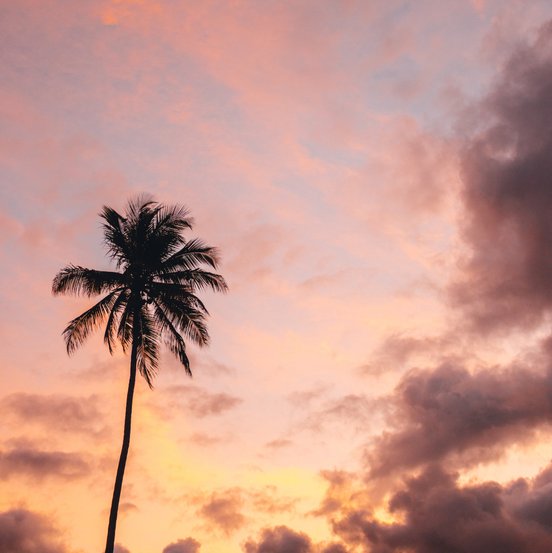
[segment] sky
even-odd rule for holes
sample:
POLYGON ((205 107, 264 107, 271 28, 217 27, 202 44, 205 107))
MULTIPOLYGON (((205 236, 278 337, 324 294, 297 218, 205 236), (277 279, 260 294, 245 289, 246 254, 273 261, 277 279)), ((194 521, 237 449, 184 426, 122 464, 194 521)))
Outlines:
POLYGON ((220 249, 228 294, 202 293, 209 312, 210 347, 190 347, 193 378, 164 352, 153 390, 140 378, 136 390, 131 447, 123 488, 116 539, 118 553, 542 553, 552 551, 552 199, 552 5, 549 1, 455 0, 302 0, 292 1, 0 0, 0 337, 0 417, 0 550, 9 553, 97 553, 103 550, 122 429, 129 360, 119 348, 111 357, 98 334, 69 358, 61 334, 68 321, 91 305, 90 298, 52 297, 52 278, 67 263, 109 270, 99 214, 104 204, 123 212, 128 199, 147 192, 162 203, 188 206, 196 224, 188 234, 220 249))

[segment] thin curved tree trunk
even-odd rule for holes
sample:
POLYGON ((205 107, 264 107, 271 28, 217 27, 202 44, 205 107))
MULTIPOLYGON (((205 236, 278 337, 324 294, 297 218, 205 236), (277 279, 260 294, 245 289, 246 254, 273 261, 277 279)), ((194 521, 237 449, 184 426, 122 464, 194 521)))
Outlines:
POLYGON ((129 448, 131 431, 131 422, 133 398, 136 377, 137 355, 137 340, 133 339, 130 368, 130 373, 126 404, 124 427, 123 440, 115 482, 111 506, 105 553, 114 553, 115 534, 119 502, 120 498, 125 468, 129 448))

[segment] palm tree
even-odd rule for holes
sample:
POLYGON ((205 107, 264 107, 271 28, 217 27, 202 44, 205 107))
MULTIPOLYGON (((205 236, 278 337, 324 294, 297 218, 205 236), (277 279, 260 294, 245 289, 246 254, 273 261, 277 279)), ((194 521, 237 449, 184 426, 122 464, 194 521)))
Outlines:
POLYGON ((208 246, 198 239, 184 240, 183 231, 192 228, 192 221, 186 208, 177 206, 164 206, 143 195, 129 202, 124 216, 106 205, 100 214, 103 220, 104 239, 109 255, 116 264, 117 271, 102 271, 69 264, 54 277, 52 289, 54 294, 70 293, 89 297, 100 294, 106 294, 95 305, 71 321, 63 332, 68 354, 72 354, 86 339, 91 331, 106 321, 104 340, 112 354, 117 340, 125 352, 130 349, 130 373, 126 404, 123 440, 116 476, 110 513, 105 553, 113 553, 118 508, 130 440, 133 397, 137 369, 150 387, 158 368, 159 345, 162 339, 183 366, 187 374, 191 376, 190 363, 186 352, 185 337, 200 346, 208 345, 209 337, 205 322, 208 311, 195 293, 205 288, 220 292, 227 291, 227 284, 221 275, 201 269, 202 264, 217 269, 218 255, 216 249, 208 246))

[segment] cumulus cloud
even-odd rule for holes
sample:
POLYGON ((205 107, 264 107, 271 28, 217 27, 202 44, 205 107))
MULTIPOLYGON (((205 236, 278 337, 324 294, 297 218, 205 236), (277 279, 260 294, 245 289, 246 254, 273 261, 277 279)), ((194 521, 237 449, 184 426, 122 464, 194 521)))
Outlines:
POLYGON ((478 108, 477 122, 480 128, 467 139, 462 155, 463 179, 462 197, 465 207, 464 237, 471 253, 464 263, 459 276, 450 289, 454 304, 463 308, 474 328, 480 331, 530 327, 539 323, 552 307, 552 249, 552 189, 550 178, 552 171, 552 133, 550 129, 552 113, 552 21, 543 26, 537 39, 533 44, 518 48, 500 72, 493 90, 478 108))
POLYGON ((552 422, 552 375, 550 371, 542 373, 521 367, 514 367, 502 370, 495 368, 471 373, 463 367, 445 364, 434 370, 414 370, 406 374, 399 384, 390 400, 394 404, 390 428, 377 438, 366 457, 371 477, 387 475, 399 469, 411 468, 457 456, 463 464, 485 460, 495 457, 500 453, 500 446, 530 438, 537 426, 552 422))
POLYGON ((164 548, 162 553, 198 553, 201 545, 199 542, 192 538, 188 538, 184 539, 180 539, 175 542, 170 544, 164 548))
POLYGON ((80 454, 57 451, 45 451, 29 447, 21 446, 0 452, 0 479, 5 479, 15 476, 21 475, 40 480, 49 477, 55 477, 68 480, 89 475, 90 467, 88 463, 80 454))
POLYGON ((46 517, 24 509, 15 509, 0 513, 0 550, 4 553, 66 553, 67 550, 60 540, 59 532, 55 529, 46 517))
POLYGON ((211 525, 221 530, 228 535, 241 528, 246 523, 246 517, 241 513, 245 502, 239 489, 230 489, 221 492, 213 493, 207 501, 202 506, 199 510, 199 514, 211 525))
POLYGON ((339 521, 334 522, 334 530, 347 542, 355 546, 362 546, 372 553, 398 553, 405 550, 414 553, 441 553, 446 552, 469 553, 543 553, 552 550, 552 536, 549 511, 543 518, 543 505, 550 504, 552 492, 548 477, 532 481, 520 480, 505 486, 490 482, 459 486, 454 475, 449 474, 437 465, 429 465, 419 477, 407 480, 402 488, 391 496, 388 506, 391 515, 396 518, 397 522, 381 522, 367 509, 356 509, 349 512, 339 521))
POLYGON ((250 541, 246 543, 245 548, 246 553, 310 553, 312 549, 312 544, 310 538, 306 535, 302 533, 298 533, 284 526, 279 526, 271 529, 265 529, 262 533, 260 541, 257 543, 250 541))
POLYGON ((318 544, 314 544, 306 534, 295 531, 285 526, 278 526, 274 528, 266 528, 262 532, 258 542, 250 540, 244 546, 246 553, 346 553, 347 549, 340 543, 318 544))

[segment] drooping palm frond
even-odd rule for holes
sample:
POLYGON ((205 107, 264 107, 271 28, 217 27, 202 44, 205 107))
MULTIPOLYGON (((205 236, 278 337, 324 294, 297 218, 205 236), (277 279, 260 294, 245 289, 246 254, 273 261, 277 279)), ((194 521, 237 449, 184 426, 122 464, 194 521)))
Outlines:
POLYGON ((209 314, 207 309, 203 302, 194 294, 189 290, 191 290, 190 286, 182 284, 167 283, 161 282, 153 282, 150 286, 150 297, 153 299, 161 297, 171 300, 176 298, 186 302, 206 315, 209 314))
POLYGON ((81 295, 92 296, 111 291, 115 288, 122 285, 125 279, 122 274, 116 272, 106 271, 100 271, 84 268, 80 266, 68 265, 58 272, 53 281, 52 287, 52 291, 54 295, 65 293, 77 295, 81 295))
POLYGON ((119 318, 119 323, 117 331, 117 336, 122 346, 123 349, 126 353, 128 347, 132 342, 133 339, 134 317, 136 306, 136 298, 134 298, 131 291, 125 305, 119 318))
POLYGON ((158 369, 158 358, 160 333, 150 312, 147 303, 138 309, 135 314, 135 326, 133 339, 136 343, 137 361, 137 366, 139 371, 145 379, 149 387, 153 388, 153 378, 156 374, 158 369))
POLYGON ((130 292, 128 289, 124 289, 119 295, 113 305, 107 321, 104 336, 104 342, 107 344, 110 354, 113 354, 115 343, 115 337, 117 333, 118 324, 120 320, 121 311, 126 307, 130 296, 130 292))
POLYGON ((170 319, 161 307, 157 301, 153 300, 154 314, 156 322, 159 326, 166 345, 182 364, 187 372, 190 377, 192 374, 189 360, 187 356, 185 343, 182 337, 170 319))
POLYGON ((109 314, 111 309, 121 293, 123 289, 120 287, 103 298, 92 307, 71 321, 63 332, 66 343, 67 351, 70 355, 85 341, 91 331, 95 329, 105 318, 109 314))
POLYGON ((157 298, 157 302, 170 319, 174 325, 182 333, 199 346, 202 347, 209 343, 209 336, 205 322, 205 315, 202 311, 195 308, 190 302, 183 299, 160 296, 157 298))

